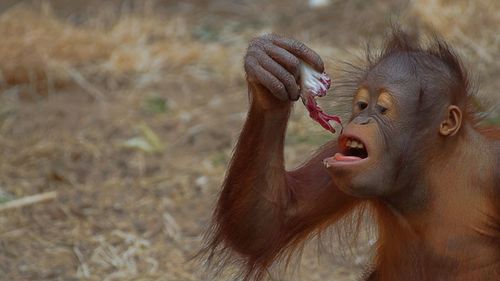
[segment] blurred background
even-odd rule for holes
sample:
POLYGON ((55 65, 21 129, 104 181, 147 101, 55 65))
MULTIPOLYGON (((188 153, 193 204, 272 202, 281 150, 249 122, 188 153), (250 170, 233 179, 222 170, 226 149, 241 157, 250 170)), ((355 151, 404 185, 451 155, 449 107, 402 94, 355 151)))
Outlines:
MULTIPOLYGON (((465 1, 425 0, 420 1, 386 0, 310 0, 246 1, 215 0, 161 1, 87 0, 21 1, 1 0, 0 8, 0 280, 208 280, 203 265, 190 258, 199 250, 231 152, 246 114, 247 100, 242 60, 249 39, 264 33, 274 32, 302 40, 325 58, 327 71, 335 78, 338 74, 337 60, 358 62, 368 41, 378 46, 392 23, 439 33, 448 40, 459 52, 478 81, 480 107, 490 114, 486 122, 497 126, 500 97, 500 0, 465 1)), ((335 249, 318 254, 314 243, 305 248, 299 271, 280 280, 355 280, 368 262, 368 239, 346 258, 337 257, 335 249)), ((333 137, 309 119, 302 105, 296 105, 287 135, 286 164, 293 168, 318 146, 333 137)), ((323 104, 335 112, 335 90, 323 104)), ((223 275, 212 280, 233 280, 223 275)))

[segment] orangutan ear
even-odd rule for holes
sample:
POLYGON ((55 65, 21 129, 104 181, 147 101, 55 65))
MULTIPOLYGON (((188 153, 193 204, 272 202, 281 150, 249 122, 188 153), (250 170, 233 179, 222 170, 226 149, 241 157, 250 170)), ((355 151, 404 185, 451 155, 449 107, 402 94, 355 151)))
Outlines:
POLYGON ((454 105, 449 105, 447 115, 445 120, 443 120, 440 126, 440 134, 444 136, 453 136, 459 132, 462 122, 462 112, 459 107, 458 107, 454 105))

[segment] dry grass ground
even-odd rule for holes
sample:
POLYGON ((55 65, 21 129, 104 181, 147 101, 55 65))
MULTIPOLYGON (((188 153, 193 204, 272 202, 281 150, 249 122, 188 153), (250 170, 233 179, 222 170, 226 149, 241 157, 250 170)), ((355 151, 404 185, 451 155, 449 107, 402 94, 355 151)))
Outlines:
MULTIPOLYGON (((350 60, 360 54, 367 39, 379 42, 390 21, 434 29, 445 36, 463 55, 466 62, 481 79, 481 98, 487 104, 499 105, 500 69, 500 36, 497 30, 500 23, 500 2, 494 0, 466 1, 331 1, 329 6, 318 9, 309 8, 306 1, 211 1, 187 1, 77 1, 25 2, 7 1, 0 15, 0 156, 0 203, 51 191, 58 193, 55 200, 0 211, 0 280, 207 280, 202 265, 189 259, 199 249, 231 151, 245 116, 247 103, 242 61, 248 39, 265 32, 279 32, 305 41, 327 59, 327 70, 337 76, 335 59, 350 60)), ((334 255, 324 255, 317 261, 315 247, 307 247, 302 260, 301 273, 287 280, 355 280, 367 259, 366 240, 352 257, 344 259, 334 255)), ((310 121, 301 106, 296 106, 287 138, 287 161, 290 166, 297 164, 313 149, 331 137, 310 121)))

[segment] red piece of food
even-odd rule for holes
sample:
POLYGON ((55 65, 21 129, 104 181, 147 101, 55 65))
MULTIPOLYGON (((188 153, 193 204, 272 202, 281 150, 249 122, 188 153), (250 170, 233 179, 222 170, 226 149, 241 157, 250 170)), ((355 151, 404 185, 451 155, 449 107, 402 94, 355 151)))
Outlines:
POLYGON ((322 127, 335 134, 335 129, 330 121, 336 122, 342 126, 340 117, 336 115, 330 115, 324 112, 318 105, 315 98, 325 96, 331 84, 331 80, 326 73, 320 73, 311 68, 307 63, 302 63, 301 68, 301 98, 312 119, 319 123, 322 127))

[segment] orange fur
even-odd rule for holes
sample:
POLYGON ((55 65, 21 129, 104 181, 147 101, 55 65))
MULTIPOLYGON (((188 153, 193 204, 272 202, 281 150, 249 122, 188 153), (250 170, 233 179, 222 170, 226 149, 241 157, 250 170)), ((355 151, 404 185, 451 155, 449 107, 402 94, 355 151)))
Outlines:
MULTIPOLYGON (((328 226, 338 223, 357 210, 367 210, 374 215, 379 230, 375 266, 366 280, 394 281, 399 280, 422 281, 429 280, 500 280, 500 128, 475 128, 474 112, 465 110, 473 94, 467 73, 455 53, 443 42, 438 39, 430 49, 423 49, 404 33, 395 32, 383 52, 375 59, 368 55, 368 67, 359 69, 366 72, 384 58, 403 53, 415 55, 414 60, 426 55, 427 61, 418 61, 422 64, 431 64, 435 61, 446 66, 451 74, 443 79, 450 89, 450 102, 463 110, 464 120, 459 132, 451 141, 427 144, 424 149, 411 155, 419 164, 404 182, 422 184, 414 188, 425 188, 426 197, 415 206, 404 208, 383 197, 373 198, 359 198, 343 193, 321 162, 339 149, 336 141, 329 142, 302 166, 292 171, 285 171, 283 150, 285 130, 292 103, 277 101, 267 90, 248 81, 251 98, 250 110, 232 158, 214 216, 210 239, 207 246, 213 266, 220 268, 228 264, 238 264, 243 280, 262 280, 273 265, 283 259, 287 265, 292 254, 301 247, 302 243, 328 226)), ((357 236, 358 227, 349 228, 349 235, 357 236)), ((404 192, 402 198, 416 194, 404 192)), ((359 222, 359 217, 354 216, 353 223, 359 222)))

